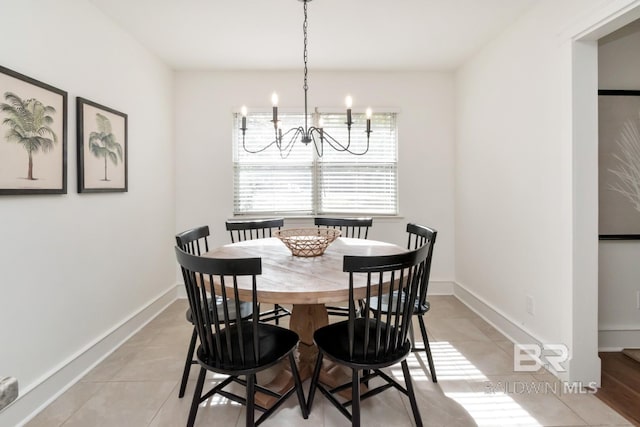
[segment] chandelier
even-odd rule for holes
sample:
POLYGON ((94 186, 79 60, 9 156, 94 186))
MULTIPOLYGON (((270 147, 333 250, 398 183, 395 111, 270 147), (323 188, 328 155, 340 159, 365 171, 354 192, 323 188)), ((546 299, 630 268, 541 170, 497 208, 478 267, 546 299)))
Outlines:
POLYGON ((304 82, 303 86, 304 94, 304 126, 293 127, 283 132, 280 119, 278 121, 278 95, 274 92, 272 96, 272 121, 275 134, 275 139, 261 148, 253 150, 248 148, 245 143, 245 134, 248 128, 246 124, 247 112, 246 105, 241 108, 242 121, 241 125, 243 149, 247 152, 254 154, 262 152, 274 146, 278 149, 282 158, 287 158, 298 139, 306 146, 312 142, 318 156, 322 157, 325 143, 336 151, 349 153, 355 155, 363 155, 368 152, 371 129, 371 108, 366 109, 366 148, 362 151, 355 151, 351 149, 352 106, 353 101, 350 95, 345 99, 346 109, 347 143, 341 143, 323 129, 323 121, 316 107, 313 116, 313 125, 309 127, 309 116, 307 102, 308 84, 307 80, 308 72, 308 35, 307 30, 308 26, 307 5, 311 0, 298 0, 303 2, 304 16, 303 29, 304 51, 304 82))

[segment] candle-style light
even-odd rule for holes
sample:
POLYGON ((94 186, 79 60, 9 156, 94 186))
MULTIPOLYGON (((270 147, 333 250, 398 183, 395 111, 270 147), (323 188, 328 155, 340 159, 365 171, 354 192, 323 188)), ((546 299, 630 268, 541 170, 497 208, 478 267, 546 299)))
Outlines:
POLYGON ((272 120, 274 124, 274 128, 277 128, 278 114, 278 104, 279 100, 278 96, 276 92, 273 92, 272 97, 271 95, 272 107, 273 105, 272 110, 273 111, 272 116, 272 120))
POLYGON ((318 123, 318 127, 320 136, 321 144, 324 138, 324 120, 323 118, 319 118, 318 123))
POLYGON ((368 138, 371 132, 371 120, 372 112, 371 108, 367 108, 366 111, 366 130, 367 136, 368 138))
POLYGON ((346 125, 347 123, 348 128, 350 128, 352 124, 352 109, 353 101, 352 97, 349 95, 345 98, 345 102, 347 110, 347 120, 346 125))
POLYGON ((242 106, 241 109, 242 121, 242 125, 241 129, 243 132, 243 134, 246 130, 246 124, 247 108, 246 106, 242 106))

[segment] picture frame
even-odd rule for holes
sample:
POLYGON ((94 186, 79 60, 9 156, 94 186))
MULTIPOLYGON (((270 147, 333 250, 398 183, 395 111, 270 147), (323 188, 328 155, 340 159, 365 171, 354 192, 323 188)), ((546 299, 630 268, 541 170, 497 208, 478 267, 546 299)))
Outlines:
POLYGON ((2 66, 0 66, 0 195, 61 194, 67 194, 67 92, 2 66))
POLYGON ((599 153, 598 157, 599 175, 599 240, 640 240, 640 90, 598 90, 599 126, 599 153))
POLYGON ((77 145, 78 167, 78 193, 128 192, 128 116, 124 113, 81 97, 77 97, 77 145))

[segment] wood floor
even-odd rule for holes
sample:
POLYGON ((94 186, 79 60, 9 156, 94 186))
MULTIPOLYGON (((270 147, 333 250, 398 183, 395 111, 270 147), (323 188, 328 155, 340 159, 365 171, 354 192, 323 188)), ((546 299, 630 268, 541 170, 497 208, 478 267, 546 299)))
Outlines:
POLYGON ((621 353, 613 352, 599 353, 602 363, 602 371, 601 388, 595 395, 637 426, 640 426, 640 363, 621 353))

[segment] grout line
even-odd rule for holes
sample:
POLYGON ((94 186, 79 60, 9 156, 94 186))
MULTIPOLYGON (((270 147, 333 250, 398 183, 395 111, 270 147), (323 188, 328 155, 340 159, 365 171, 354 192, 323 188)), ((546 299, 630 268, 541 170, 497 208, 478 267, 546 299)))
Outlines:
MULTIPOLYGON (((70 413, 69 416, 64 419, 59 425, 61 427, 65 425, 78 411, 86 405, 89 400, 95 396, 104 388, 104 384, 101 384, 95 392, 88 396, 86 400, 85 400, 70 413)), ((59 399, 64 395, 69 392, 68 391, 64 393, 57 399, 59 399)))
POLYGON ((162 403, 161 403, 156 411, 147 424, 147 426, 151 425, 156 418, 157 417, 164 406, 169 400, 171 397, 178 389, 180 385, 180 380, 178 380, 174 386, 170 391, 167 396, 162 403))

